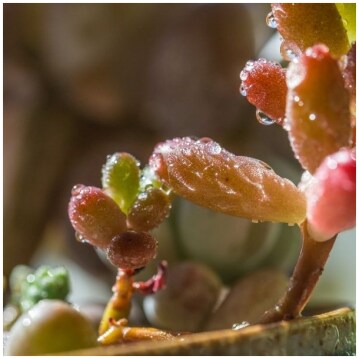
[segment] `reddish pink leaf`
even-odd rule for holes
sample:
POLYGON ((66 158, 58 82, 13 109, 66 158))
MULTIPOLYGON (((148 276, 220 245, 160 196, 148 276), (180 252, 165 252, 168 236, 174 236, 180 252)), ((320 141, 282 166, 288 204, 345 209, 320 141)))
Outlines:
POLYGON ((328 48, 323 45, 317 45, 312 48, 307 49, 297 62, 292 62, 289 67, 287 73, 288 97, 286 111, 286 122, 284 126, 289 132, 289 137, 293 151, 303 167, 313 174, 326 156, 337 151, 341 148, 349 145, 351 133, 351 123, 349 107, 349 94, 345 87, 343 78, 337 62, 330 54, 328 48))
POLYGON ((350 149, 344 149, 336 153, 327 157, 316 171, 313 178, 306 189, 306 193, 308 205, 308 229, 315 240, 327 240, 343 230, 349 229, 355 226, 356 216, 356 163, 355 152, 350 149))
POLYGON ((126 230, 126 220, 125 216, 120 210, 117 204, 99 188, 79 185, 74 187, 68 208, 69 217, 73 227, 81 237, 82 240, 87 241, 93 245, 100 248, 105 249, 113 237, 121 233, 126 230))
POLYGON ((248 101, 270 118, 279 123, 284 118, 286 102, 287 88, 285 77, 285 71, 279 64, 264 59, 260 59, 257 61, 248 61, 245 67, 242 71, 240 75, 242 82, 241 89, 241 93, 247 96, 248 101))

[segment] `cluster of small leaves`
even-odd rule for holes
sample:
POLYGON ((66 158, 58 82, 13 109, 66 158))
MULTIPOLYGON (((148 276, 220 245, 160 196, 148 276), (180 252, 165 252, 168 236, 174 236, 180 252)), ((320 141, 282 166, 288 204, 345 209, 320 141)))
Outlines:
POLYGON ((70 219, 79 239, 103 250, 107 253, 109 259, 115 266, 125 269, 134 269, 143 267, 157 255, 157 242, 148 232, 156 227, 169 215, 171 204, 169 193, 163 186, 151 169, 147 167, 141 171, 139 167, 139 162, 131 155, 127 153, 116 153, 108 157, 102 171, 102 189, 88 186, 78 185, 73 188, 68 210, 70 219))
MULTIPOLYGON (((69 206, 69 213, 71 221, 80 238, 108 252, 111 261, 118 266, 141 267, 156 254, 155 240, 151 243, 148 232, 168 217, 171 205, 169 190, 195 203, 213 210, 258 221, 302 223, 308 214, 306 206, 309 192, 305 194, 289 181, 278 176, 269 166, 258 160, 229 153, 217 143, 209 139, 194 140, 190 138, 178 138, 159 144, 155 149, 148 166, 141 171, 137 159, 126 153, 117 153, 109 157, 102 171, 102 190, 91 187, 75 187, 69 206), (129 243, 133 243, 140 255, 136 256, 129 243)), ((272 4, 272 12, 269 16, 271 27, 277 27, 283 39, 282 52, 290 63, 287 70, 278 64, 264 59, 248 62, 240 75, 242 82, 241 91, 257 109, 257 116, 263 124, 279 123, 287 131, 294 154, 305 170, 315 177, 319 167, 330 155, 355 144, 355 77, 356 71, 355 44, 351 44, 353 33, 353 18, 349 16, 351 7, 332 4, 272 4)))
POLYGON ((42 266, 35 270, 27 266, 21 265, 14 268, 10 276, 10 287, 12 295, 11 302, 18 306, 21 312, 25 312, 31 308, 42 299, 56 299, 65 300, 70 291, 70 281, 68 272, 63 266, 51 268, 47 266, 42 266))
MULTIPOLYGON (((348 182, 347 175, 343 168, 355 168, 355 157, 343 154, 343 150, 351 153, 351 147, 355 146, 356 47, 355 42, 351 43, 355 38, 355 4, 272 4, 272 11, 267 18, 268 25, 278 29, 282 37, 281 53, 285 59, 290 61, 287 70, 281 69, 274 63, 261 59, 257 61, 249 61, 241 73, 243 95, 266 116, 271 117, 273 121, 267 119, 267 123, 280 123, 287 132, 295 156, 307 172, 306 177, 315 177, 300 188, 306 188, 306 196, 308 203, 307 215, 309 226, 317 239, 327 239, 354 224, 352 219, 355 214, 355 205, 350 205, 350 201, 355 204, 355 186, 349 186, 351 190, 344 189, 340 182, 348 182)), ((355 182, 355 169, 350 180, 355 182)))

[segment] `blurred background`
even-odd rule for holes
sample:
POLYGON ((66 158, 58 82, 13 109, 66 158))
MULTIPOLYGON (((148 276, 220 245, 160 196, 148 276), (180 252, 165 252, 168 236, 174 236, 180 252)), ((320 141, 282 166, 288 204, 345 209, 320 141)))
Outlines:
MULTIPOLYGON (((266 26, 265 19, 271 8, 268 4, 4 4, 4 228, 3 251, 4 274, 6 278, 16 264, 63 264, 69 268, 73 284, 72 299, 79 302, 106 302, 111 292, 113 272, 93 248, 77 242, 67 216, 67 206, 73 185, 81 183, 100 187, 101 168, 108 154, 125 151, 130 153, 146 164, 154 146, 165 139, 182 136, 211 137, 233 153, 260 158, 270 164, 277 173, 298 183, 301 171, 292 154, 286 134, 279 126, 262 126, 255 120, 255 109, 239 93, 239 74, 247 60, 263 56, 279 62, 279 38, 276 31, 266 26)), ((176 200, 170 219, 154 232, 159 242, 159 259, 168 259, 170 264, 189 259, 203 263, 217 273, 226 285, 230 285, 254 269, 272 267, 279 268, 289 274, 299 253, 300 241, 297 228, 276 224, 253 224, 248 221, 209 212, 184 201, 176 200)), ((337 242, 321 281, 314 294, 313 302, 355 304, 355 234, 354 230, 344 234, 337 242)))

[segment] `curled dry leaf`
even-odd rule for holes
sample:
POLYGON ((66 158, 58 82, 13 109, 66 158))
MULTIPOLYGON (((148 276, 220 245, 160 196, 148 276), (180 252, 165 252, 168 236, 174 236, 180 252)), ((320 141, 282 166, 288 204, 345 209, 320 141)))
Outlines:
POLYGON ((287 88, 285 77, 285 70, 277 63, 269 61, 265 59, 260 59, 256 61, 248 61, 240 74, 240 77, 242 81, 241 90, 242 95, 247 96, 248 101, 270 118, 279 123, 284 118, 286 102, 287 88))
POLYGON ((221 148, 219 144, 210 139, 194 140, 190 138, 177 138, 160 144, 156 147, 149 163, 167 186, 168 186, 177 194, 201 206, 220 212, 253 220, 295 223, 300 223, 304 220, 306 212, 306 204, 305 197, 292 182, 279 176, 267 165, 263 162, 249 157, 237 156, 221 148))
POLYGON ((307 48, 319 43, 323 43, 329 48, 332 55, 338 57, 347 53, 350 47, 349 40, 340 15, 335 4, 293 3, 272 3, 272 12, 277 24, 277 28, 284 40, 283 47, 288 51, 293 53, 297 56, 304 52, 307 48))
POLYGON ((327 240, 343 230, 349 229, 355 226, 356 218, 356 165, 355 152, 350 149, 344 149, 326 158, 315 173, 311 181, 307 184, 306 193, 308 200, 308 229, 314 240, 327 240))
POLYGON ((293 151, 300 162, 303 168, 313 173, 326 156, 337 151, 344 146, 348 146, 351 134, 351 124, 349 106, 349 95, 344 85, 344 81, 337 61, 331 56, 327 47, 323 45, 317 45, 312 48, 307 49, 297 62, 291 62, 287 72, 288 95, 287 100, 285 128, 289 131, 289 137, 293 151))
POLYGON ((88 187, 81 185, 76 185, 72 191, 72 196, 68 208, 68 212, 71 223, 74 228, 80 236, 81 240, 87 241, 93 245, 102 249, 106 248, 113 237, 121 233, 126 230, 126 220, 125 216, 120 210, 116 203, 100 189, 95 187, 88 187))

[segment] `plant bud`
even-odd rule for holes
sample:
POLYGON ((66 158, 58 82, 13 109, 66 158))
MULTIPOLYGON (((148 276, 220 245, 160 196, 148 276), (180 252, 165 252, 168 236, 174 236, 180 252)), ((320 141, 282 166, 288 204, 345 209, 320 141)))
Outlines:
POLYGON ((131 155, 127 153, 116 153, 111 156, 108 156, 107 160, 102 170, 102 186, 105 191, 119 206, 124 213, 127 214, 137 195, 139 190, 140 177, 139 162, 131 155))

